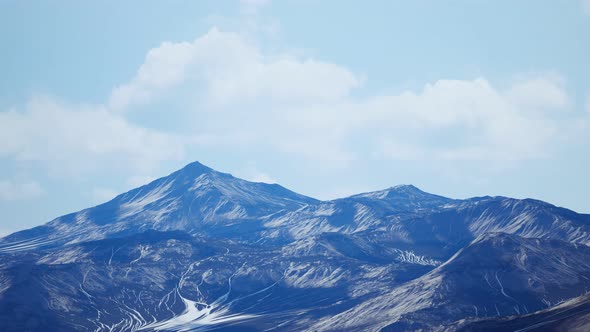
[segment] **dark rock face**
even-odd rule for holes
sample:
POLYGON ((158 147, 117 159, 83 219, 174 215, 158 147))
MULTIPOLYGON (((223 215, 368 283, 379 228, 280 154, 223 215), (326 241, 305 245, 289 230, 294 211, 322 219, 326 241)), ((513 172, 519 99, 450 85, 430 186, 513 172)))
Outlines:
POLYGON ((176 172, 121 195, 104 204, 58 218, 42 226, 0 238, 0 331, 171 331, 230 330, 246 331, 274 330, 326 330, 413 331, 520 329, 540 323, 545 328, 588 326, 586 294, 590 285, 590 217, 536 200, 489 197, 456 200, 430 194, 408 185, 331 201, 321 201, 300 195, 280 186, 245 181, 211 169, 197 162, 176 172))
POLYGON ((526 315, 501 318, 489 318, 476 321, 470 320, 465 320, 457 323, 454 328, 460 331, 566 331, 586 331, 590 330, 590 295, 585 294, 550 308, 526 315))

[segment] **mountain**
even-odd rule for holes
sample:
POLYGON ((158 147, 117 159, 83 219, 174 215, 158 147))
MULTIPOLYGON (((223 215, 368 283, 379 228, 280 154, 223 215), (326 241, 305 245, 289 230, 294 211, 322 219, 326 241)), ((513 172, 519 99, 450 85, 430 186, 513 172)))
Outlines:
MULTIPOLYGON (((176 172, 118 196, 109 202, 55 219, 42 226, 12 234, 0 240, 0 330, 5 331, 92 331, 308 330, 321 331, 351 330, 386 331, 414 330, 435 331, 475 330, 489 326, 521 326, 538 322, 572 298, 584 298, 590 284, 590 217, 537 200, 487 196, 461 200, 429 194, 409 184, 324 202, 301 195, 280 186, 242 180, 195 162, 176 172)), ((567 315, 561 314, 562 324, 570 324, 567 315)), ((582 314, 573 318, 586 321, 582 314)))
POLYGON ((438 326, 450 323, 468 317, 486 317, 519 315, 534 312, 576 296, 590 288, 590 247, 549 239, 529 239, 503 233, 490 233, 479 237, 448 260, 428 273, 378 297, 374 298, 314 326, 318 330, 378 330, 391 331, 424 329, 433 330, 438 326))
POLYGON ((193 234, 201 232, 210 232, 238 234, 243 230, 260 229, 260 222, 263 217, 286 210, 293 210, 318 201, 295 193, 275 184, 255 183, 236 178, 228 174, 215 171, 195 161, 176 172, 118 196, 104 204, 60 217, 42 226, 10 235, 0 242, 0 251, 20 250, 28 248, 48 247, 101 239, 108 237, 129 235, 151 230, 169 231, 180 230, 193 234))
POLYGON ((531 314, 520 316, 513 316, 505 318, 497 318, 477 320, 467 320, 458 322, 457 327, 458 331, 537 331, 586 331, 590 330, 590 295, 586 294, 567 301, 548 309, 541 310, 531 314))

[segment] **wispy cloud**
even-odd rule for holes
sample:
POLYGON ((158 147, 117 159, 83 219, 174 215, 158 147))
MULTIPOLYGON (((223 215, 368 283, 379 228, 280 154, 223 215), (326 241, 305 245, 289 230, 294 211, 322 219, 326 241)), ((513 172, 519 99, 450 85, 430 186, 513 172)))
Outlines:
POLYGON ((202 85, 208 92, 209 101, 221 104, 256 101, 264 98, 273 101, 284 101, 290 103, 333 100, 346 96, 354 88, 360 86, 361 79, 345 68, 329 62, 319 61, 312 58, 300 58, 292 54, 279 54, 267 55, 240 34, 220 31, 213 27, 208 33, 192 42, 171 43, 167 42, 147 53, 145 60, 131 81, 115 88, 111 95, 109 104, 112 109, 120 110, 148 103, 165 94, 174 88, 184 84, 202 85))

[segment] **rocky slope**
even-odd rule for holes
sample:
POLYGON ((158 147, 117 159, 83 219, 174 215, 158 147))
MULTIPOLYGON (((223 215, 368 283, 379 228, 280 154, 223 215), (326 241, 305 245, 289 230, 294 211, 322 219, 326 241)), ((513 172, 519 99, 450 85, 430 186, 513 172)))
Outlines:
MULTIPOLYGON (((280 186, 245 181, 194 162, 179 171, 118 196, 109 202, 58 218, 42 226, 0 238, 0 331, 17 331, 77 331, 300 330, 475 330, 495 326, 521 328, 544 321, 570 299, 585 295, 590 285, 590 217, 537 200, 487 197, 458 200, 426 193, 409 184, 331 201, 321 201, 298 194, 280 186)), ((560 324, 581 324, 586 316, 560 314, 560 324)))

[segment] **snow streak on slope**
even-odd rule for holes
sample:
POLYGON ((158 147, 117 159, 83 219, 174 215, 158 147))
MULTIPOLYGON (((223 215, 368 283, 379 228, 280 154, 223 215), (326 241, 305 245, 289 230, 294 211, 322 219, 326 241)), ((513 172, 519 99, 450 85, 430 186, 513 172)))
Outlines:
POLYGON ((437 324, 448 323, 473 315, 486 317, 497 316, 519 315, 542 309, 584 292, 590 288, 590 247, 576 245, 554 240, 527 239, 512 235, 497 233, 482 236, 460 251, 446 262, 430 272, 391 291, 362 303, 349 310, 319 322, 312 328, 319 330, 354 330, 358 329, 376 331, 387 327, 391 330, 419 329, 432 330, 437 324), (519 253, 527 253, 528 259, 519 266, 519 253), (570 285, 568 289, 562 285, 570 285))
POLYGON ((141 328, 141 330, 172 331, 185 331, 206 330, 207 328, 226 323, 251 319, 257 317, 256 315, 241 314, 231 313, 230 308, 232 303, 239 300, 238 299, 228 302, 232 287, 232 279, 238 271, 238 270, 228 278, 228 291, 211 303, 194 301, 186 298, 181 294, 181 290, 185 282, 186 275, 189 273, 193 265, 191 264, 188 270, 184 272, 175 290, 176 293, 183 303, 185 308, 183 312, 167 320, 152 323, 141 328))
POLYGON ((185 331, 228 328, 295 330, 438 330, 452 325, 456 320, 527 314, 552 306, 590 290, 590 217, 539 201, 492 197, 457 200, 429 194, 409 184, 330 201, 320 201, 294 193, 278 185, 248 182, 195 163, 172 174, 121 195, 104 204, 57 218, 45 225, 0 239, 0 331, 21 331, 25 323, 39 322, 29 330, 42 332, 44 327, 65 324, 63 330, 132 331, 136 330, 185 331))
POLYGON ((144 211, 145 207, 151 204, 160 200, 168 195, 173 184, 174 184, 174 180, 162 184, 152 189, 146 193, 142 193, 142 191, 140 191, 129 200, 122 204, 121 205, 120 210, 119 219, 125 219, 125 218, 139 213, 144 211))
POLYGON ((0 253, 7 253, 23 251, 29 250, 36 249, 40 247, 54 243, 55 241, 51 239, 41 238, 33 238, 33 239, 14 242, 9 243, 5 244, 0 244, 0 253))

